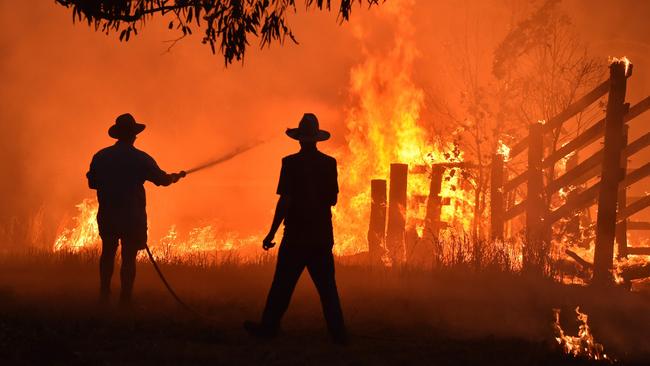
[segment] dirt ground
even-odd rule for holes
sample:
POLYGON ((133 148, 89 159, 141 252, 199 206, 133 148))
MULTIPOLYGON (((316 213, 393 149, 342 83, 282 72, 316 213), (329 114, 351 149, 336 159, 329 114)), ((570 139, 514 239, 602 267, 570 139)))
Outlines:
MULTIPOLYGON (((595 363, 562 354, 554 339, 552 308, 562 309, 561 320, 566 332, 575 336, 577 329, 574 310, 577 305, 589 316, 589 324, 598 342, 603 343, 607 353, 621 364, 650 364, 650 292, 629 292, 619 289, 594 291, 583 287, 560 285, 549 280, 525 278, 516 274, 483 272, 475 274, 469 267, 443 271, 391 270, 338 264, 337 278, 351 339, 347 347, 332 345, 328 340, 317 296, 307 273, 303 274, 284 322, 281 337, 271 341, 258 341, 247 336, 240 325, 245 319, 258 319, 272 277, 273 261, 255 264, 228 263, 214 267, 167 264, 162 267, 179 294, 209 319, 199 319, 182 310, 167 293, 148 262, 139 263, 136 287, 136 306, 132 312, 121 312, 117 306, 102 310, 97 305, 97 262, 93 257, 30 255, 0 256, 0 365, 333 365, 550 365, 595 363)), ((114 277, 114 293, 118 282, 114 277)))

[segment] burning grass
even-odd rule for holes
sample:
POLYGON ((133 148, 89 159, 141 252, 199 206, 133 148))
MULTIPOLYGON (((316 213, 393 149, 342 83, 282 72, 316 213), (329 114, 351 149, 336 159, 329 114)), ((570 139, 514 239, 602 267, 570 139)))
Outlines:
MULTIPOLYGON (((522 261, 525 244, 523 238, 516 236, 506 241, 491 241, 477 239, 463 231, 450 227, 428 240, 418 234, 406 239, 404 261, 395 267, 420 267, 425 269, 448 270, 461 269, 476 272, 486 271, 518 273, 522 270, 522 261)), ((157 262, 205 267, 231 263, 257 263, 272 260, 273 254, 263 251, 260 247, 261 240, 255 236, 242 236, 234 232, 218 232, 211 224, 197 227, 181 235, 173 225, 163 237, 148 241, 157 262)), ((71 225, 64 227, 55 240, 52 250, 59 255, 78 253, 83 257, 97 255, 101 246, 96 220, 97 202, 93 199, 86 199, 77 206, 77 215, 73 217, 71 225)), ((564 240, 553 243, 549 258, 544 260, 544 271, 550 277, 562 283, 587 285, 591 277, 590 261, 593 256, 593 245, 587 248, 575 246, 564 240), (581 264, 566 255, 569 248, 586 262, 581 264)), ((630 288, 645 287, 645 281, 638 279, 631 281, 624 278, 628 269, 638 267, 647 263, 645 256, 631 256, 627 259, 617 261, 613 274, 619 283, 630 288)), ((363 245, 356 243, 354 254, 340 256, 344 262, 369 265, 368 252, 361 249, 363 245)), ((350 247, 349 242, 339 243, 335 247, 335 252, 345 254, 350 247)), ((146 254, 140 253, 139 259, 146 262, 146 254)))
POLYGON ((596 342, 588 324, 588 315, 584 313, 580 312, 580 308, 576 307, 575 311, 577 315, 577 319, 580 323, 577 336, 566 335, 560 323, 560 309, 554 309, 555 320, 554 327, 557 334, 556 340, 560 346, 564 349, 564 352, 578 358, 592 359, 595 360, 611 361, 606 353, 602 344, 596 342))

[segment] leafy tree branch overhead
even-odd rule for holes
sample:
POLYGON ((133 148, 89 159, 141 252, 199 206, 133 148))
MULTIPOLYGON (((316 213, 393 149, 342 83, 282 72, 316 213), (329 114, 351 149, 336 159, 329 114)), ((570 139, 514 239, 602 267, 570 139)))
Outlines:
MULTIPOLYGON (((243 59, 250 37, 259 37, 261 48, 275 42, 283 43, 287 37, 297 43, 296 39, 287 21, 287 12, 296 12, 296 0, 93 0, 55 0, 56 3, 72 9, 73 22, 80 21, 85 22, 96 30, 107 34, 118 33, 120 41, 127 41, 153 17, 172 16, 167 28, 179 31, 179 39, 191 34, 194 27, 203 30, 202 43, 209 44, 212 52, 216 53, 217 45, 227 64, 243 59)), ((338 15, 341 22, 349 20, 354 3, 373 5, 381 0, 340 0, 338 7, 338 15)), ((332 0, 304 0, 305 8, 331 9, 332 0)))

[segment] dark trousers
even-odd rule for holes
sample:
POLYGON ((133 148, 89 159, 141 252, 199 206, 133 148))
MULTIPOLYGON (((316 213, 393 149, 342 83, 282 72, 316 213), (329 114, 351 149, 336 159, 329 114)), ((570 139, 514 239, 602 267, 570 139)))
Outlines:
MULTIPOLYGON (((138 250, 138 246, 126 239, 122 238, 121 257, 122 263, 120 272, 121 286, 121 300, 126 301, 130 301, 136 274, 136 258, 138 250)), ((100 258, 100 292, 102 296, 107 296, 110 294, 111 280, 114 270, 114 263, 120 237, 116 236, 102 236, 102 252, 100 258)))
POLYGON ((324 315, 330 334, 337 336, 345 335, 345 327, 336 284, 333 254, 330 248, 307 248, 297 246, 293 247, 282 244, 279 250, 275 273, 262 318, 262 324, 269 329, 275 331, 279 328, 281 319, 288 307, 292 295, 298 280, 305 267, 306 267, 315 285, 319 295, 324 315))

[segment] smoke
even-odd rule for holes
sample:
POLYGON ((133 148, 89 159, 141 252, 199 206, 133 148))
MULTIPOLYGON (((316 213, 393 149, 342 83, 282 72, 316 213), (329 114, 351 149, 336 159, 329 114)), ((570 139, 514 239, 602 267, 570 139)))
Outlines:
MULTIPOLYGON (((94 152, 114 142, 105 133, 117 115, 128 111, 148 126, 135 144, 152 155, 164 170, 177 171, 256 140, 269 141, 215 168, 166 189, 147 185, 152 237, 157 237, 175 223, 180 230, 214 219, 225 227, 251 233, 263 232, 269 223, 276 198, 274 194, 282 156, 297 150, 297 145, 283 135, 285 128, 295 126, 304 112, 315 112, 334 138, 321 146, 328 154, 346 145, 346 112, 355 101, 348 94, 351 68, 363 64, 367 49, 378 55, 393 44, 390 14, 377 7, 355 11, 350 22, 339 25, 335 14, 324 12, 299 13, 289 19, 300 45, 288 43, 261 50, 251 47, 244 64, 224 68, 220 56, 212 56, 194 35, 181 41, 168 53, 166 41, 176 36, 165 29, 165 21, 153 21, 128 43, 119 43, 115 37, 94 32, 84 24, 72 24, 70 13, 51 2, 22 2, 0 1, 0 76, 3 82, 0 88, 0 161, 5 176, 0 185, 2 231, 13 219, 25 226, 39 212, 43 212, 44 232, 55 232, 79 202, 95 193, 87 188, 84 175, 94 152), (361 38, 358 29, 371 30, 361 38)), ((444 121, 436 106, 458 104, 458 92, 454 55, 448 53, 466 31, 483 65, 478 73, 490 73, 491 51, 517 17, 516 11, 526 12, 529 7, 527 0, 496 0, 484 2, 430 1, 414 1, 411 23, 414 30, 413 40, 420 54, 413 64, 413 78, 425 94, 422 115, 444 131, 444 121)), ((601 0, 595 5, 573 0, 561 4, 572 18, 580 34, 598 57, 627 55, 636 65, 628 99, 633 102, 650 93, 649 26, 641 14, 648 14, 648 3, 629 0, 612 3, 601 0)))

